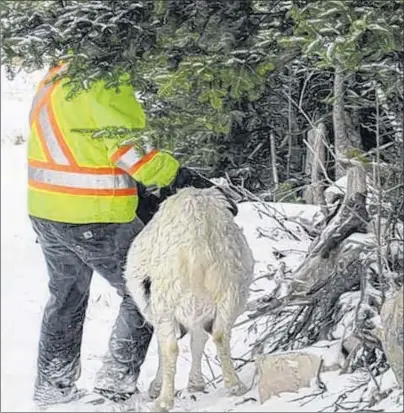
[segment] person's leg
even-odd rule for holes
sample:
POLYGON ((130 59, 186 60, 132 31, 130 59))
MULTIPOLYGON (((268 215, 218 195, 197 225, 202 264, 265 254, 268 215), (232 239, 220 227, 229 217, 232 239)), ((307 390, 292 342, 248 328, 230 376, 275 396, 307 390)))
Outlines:
POLYGON ((84 249, 80 254, 83 260, 94 270, 106 279, 116 289, 122 300, 118 316, 110 336, 109 349, 103 360, 103 364, 97 375, 95 383, 95 389, 107 397, 117 400, 121 400, 129 397, 136 392, 136 386, 141 366, 144 361, 153 332, 151 326, 145 323, 126 287, 124 276, 124 271, 127 253, 132 242, 136 236, 142 229, 144 224, 136 218, 133 222, 120 224, 90 224, 80 229, 81 232, 76 234, 76 240, 84 249))
POLYGON ((44 310, 40 334, 37 367, 37 376, 34 389, 34 401, 41 405, 65 402, 79 396, 75 383, 80 375, 80 354, 84 321, 89 295, 89 290, 93 270, 82 262, 78 256, 63 244, 63 239, 69 236, 56 228, 58 224, 32 217, 32 223, 45 258, 49 277, 49 288, 50 296, 44 310))
POLYGON ((109 349, 103 359, 103 363, 97 374, 94 386, 96 392, 99 393, 112 400, 125 400, 133 394, 137 392, 137 381, 140 373, 140 369, 145 359, 152 336, 153 332, 152 327, 145 323, 143 317, 137 309, 131 297, 125 296, 123 299, 118 316, 112 331, 109 342, 109 349))

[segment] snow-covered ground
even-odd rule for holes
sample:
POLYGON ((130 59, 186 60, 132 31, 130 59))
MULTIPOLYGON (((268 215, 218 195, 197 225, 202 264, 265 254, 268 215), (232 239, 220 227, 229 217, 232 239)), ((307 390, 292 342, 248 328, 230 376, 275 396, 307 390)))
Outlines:
MULTIPOLYGON (((48 297, 46 268, 39 245, 35 243, 35 238, 26 213, 25 193, 26 189, 26 144, 14 145, 15 139, 18 134, 26 138, 28 113, 35 83, 40 79, 41 73, 20 76, 13 82, 7 82, 2 69, 1 168, 1 357, 1 412, 33 411, 31 400, 35 369, 38 337, 42 311, 48 297)), ((222 383, 210 383, 207 394, 192 396, 182 390, 177 397, 175 411, 263 411, 343 411, 334 409, 334 402, 349 389, 358 385, 361 380, 369 381, 367 375, 360 372, 342 375, 337 371, 321 374, 328 391, 314 398, 301 398, 318 390, 314 381, 311 388, 301 389, 299 394, 285 393, 278 397, 273 397, 263 404, 259 404, 254 363, 248 363, 241 370, 240 376, 251 389, 247 394, 241 397, 226 398, 222 383)), ((301 241, 291 240, 274 219, 260 214, 254 204, 246 203, 241 205, 237 221, 243 228, 255 255, 257 278, 277 268, 282 260, 290 270, 297 266, 311 242, 301 234, 301 241), (275 251, 282 251, 285 257, 277 260, 275 251)), ((85 328, 82 355, 82 375, 78 385, 91 389, 94 374, 100 365, 102 355, 106 351, 108 337, 118 309, 119 299, 111 287, 100 277, 94 276, 85 328)), ((253 333, 248 333, 248 323, 234 329, 233 341, 233 357, 245 359, 249 354, 253 333)), ((181 341, 176 382, 177 389, 184 389, 186 385, 190 356, 187 337, 181 341)), ((155 374, 157 361, 155 340, 153 340, 139 381, 139 388, 144 391, 155 374)), ((270 206, 290 217, 298 215, 312 221, 317 211, 317 207, 288 204, 274 204, 270 206)), ((403 410, 400 393, 396 388, 390 396, 373 408, 390 412, 403 410)), ((215 359, 214 346, 209 342, 206 351, 209 361, 204 361, 204 372, 208 381, 221 372, 215 359)), ((96 406, 77 403, 61 407, 57 411, 117 411, 119 407, 112 404, 96 406)), ((269 292, 275 284, 266 278, 261 278, 253 285, 251 300, 269 292)), ((377 379, 382 389, 395 386, 394 375, 389 371, 377 379)), ((152 411, 152 404, 144 398, 127 406, 140 411, 152 411)), ((321 354, 326 358, 334 352, 327 349, 332 343, 322 343, 310 350, 321 354)), ((363 389, 349 394, 348 398, 359 400, 363 389)), ((284 225, 295 226, 291 221, 286 221, 284 225)))

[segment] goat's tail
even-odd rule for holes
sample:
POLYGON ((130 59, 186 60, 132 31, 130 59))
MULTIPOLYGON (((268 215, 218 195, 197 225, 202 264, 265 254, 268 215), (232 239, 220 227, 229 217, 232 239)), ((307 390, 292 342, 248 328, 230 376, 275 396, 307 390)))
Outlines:
POLYGON ((152 323, 152 315, 150 307, 151 283, 149 276, 143 276, 135 271, 133 266, 128 265, 126 269, 125 276, 128 289, 138 309, 145 318, 147 322, 152 323))

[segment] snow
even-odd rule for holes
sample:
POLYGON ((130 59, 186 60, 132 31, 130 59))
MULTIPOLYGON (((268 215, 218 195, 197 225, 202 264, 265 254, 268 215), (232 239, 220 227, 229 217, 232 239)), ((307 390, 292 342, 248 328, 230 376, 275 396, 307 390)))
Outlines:
MULTIPOLYGON (((34 411, 31 400, 34 381, 38 338, 42 312, 48 296, 46 268, 39 245, 35 243, 35 239, 26 210, 26 144, 14 145, 17 134, 27 138, 28 127, 27 122, 34 86, 42 76, 41 72, 19 75, 14 82, 7 81, 2 70, 1 155, 1 228, 1 267, 2 271, 1 306, 2 351, 1 356, 1 412, 34 411)), ((327 388, 323 394, 313 398, 308 396, 319 391, 314 381, 310 388, 301 389, 298 394, 286 393, 272 398, 263 404, 259 404, 254 363, 248 363, 241 369, 240 377, 252 389, 242 397, 226 397, 222 382, 212 381, 212 373, 218 377, 220 369, 216 360, 213 344, 209 342, 206 349, 209 361, 204 361, 203 370, 210 384, 207 393, 192 396, 182 389, 178 394, 174 411, 218 411, 259 412, 276 411, 280 412, 299 411, 334 411, 333 403, 342 395, 360 383, 367 384, 348 394, 345 402, 359 399, 363 391, 370 392, 368 374, 363 372, 341 375, 336 371, 320 374, 327 388)), ((257 282, 253 286, 250 299, 253 300, 270 293, 276 284, 271 276, 283 261, 287 270, 295 268, 304 257, 310 243, 307 233, 299 229, 298 221, 312 222, 319 219, 319 209, 314 206, 291 204, 269 204, 265 213, 259 211, 255 203, 244 203, 240 205, 237 221, 242 228, 254 252, 257 282), (298 235, 296 240, 286 229, 298 235), (278 252, 282 252, 283 258, 279 258, 278 252)), ((85 327, 82 351, 82 374, 78 383, 80 387, 91 389, 95 373, 100 366, 102 356, 106 350, 110 331, 118 311, 119 298, 112 288, 100 276, 95 276, 92 283, 90 300, 85 327)), ((377 379, 382 390, 393 388, 392 394, 376 405, 378 409, 391 412, 402 411, 402 393, 397 388, 393 373, 389 370, 377 379)), ((235 328, 232 343, 234 358, 246 358, 251 354, 250 345, 254 338, 254 332, 247 332, 251 322, 235 328)), ((180 354, 176 379, 176 388, 185 389, 190 363, 188 337, 180 341, 180 354)), ((157 364, 156 342, 153 338, 139 381, 139 388, 144 392, 155 373, 157 364)), ((327 366, 340 359, 340 341, 318 343, 307 350, 323 356, 327 366)), ((52 411, 119 411, 122 407, 111 403, 98 406, 71 403, 66 406, 59 406, 52 411)), ((143 395, 138 399, 131 400, 125 409, 135 411, 152 411, 152 403, 143 395)), ((344 296, 345 305, 349 308, 355 305, 355 293, 344 296)))
POLYGON ((332 194, 339 195, 344 195, 346 191, 347 187, 347 178, 348 177, 344 176, 335 181, 333 185, 329 186, 325 191, 325 194, 326 198, 332 194))
POLYGON ((37 71, 29 74, 25 73, 20 73, 14 81, 7 80, 5 68, 1 67, 1 97, 2 101, 1 110, 1 144, 11 141, 14 142, 18 135, 27 139, 29 128, 27 119, 30 109, 32 98, 34 94, 36 85, 41 79, 45 71, 37 71))

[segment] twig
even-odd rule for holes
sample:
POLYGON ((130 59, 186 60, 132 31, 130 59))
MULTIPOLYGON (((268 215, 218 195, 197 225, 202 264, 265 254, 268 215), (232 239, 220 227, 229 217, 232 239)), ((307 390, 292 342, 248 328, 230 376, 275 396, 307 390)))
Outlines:
POLYGON ((324 394, 324 391, 320 389, 320 390, 314 393, 309 394, 298 397, 289 401, 293 402, 305 400, 311 398, 307 402, 299 404, 301 405, 299 406, 303 406, 306 404, 311 402, 312 400, 321 395, 324 394))
POLYGON ((282 192, 283 196, 278 199, 277 202, 281 202, 288 198, 290 196, 300 191, 309 187, 310 186, 306 184, 304 185, 298 186, 285 192, 282 192))
MULTIPOLYGON (((356 391, 368 385, 368 380, 362 382, 358 385, 345 391, 344 393, 339 395, 333 404, 327 406, 321 410, 321 412, 326 411, 326 410, 339 404, 339 403, 347 398, 348 394, 354 393, 356 391)), ((359 400, 358 404, 362 403, 359 400)))
POLYGON ((321 358, 318 370, 317 369, 316 379, 316 383, 321 390, 327 391, 327 388, 325 384, 321 379, 320 374, 324 363, 324 359, 322 358, 321 358))
MULTIPOLYGON (((277 215, 272 215, 269 213, 265 211, 260 210, 257 208, 259 212, 260 213, 269 217, 275 220, 281 227, 285 232, 292 236, 295 240, 300 241, 302 240, 291 231, 287 228, 285 226, 276 216, 277 215)), ((267 209, 271 209, 271 208, 277 212, 275 208, 271 207, 268 205, 265 206, 269 208, 265 208, 267 209)))
POLYGON ((207 383, 212 384, 213 384, 215 388, 214 382, 217 378, 210 363, 210 360, 205 351, 204 354, 203 352, 207 364, 211 373, 212 377, 212 379, 207 383))
POLYGON ((262 279, 266 279, 270 281, 275 275, 277 273, 275 272, 271 273, 267 273, 258 277, 254 279, 253 283, 254 283, 259 280, 262 279))
POLYGON ((285 95, 289 101, 295 106, 299 109, 300 113, 304 116, 311 127, 314 128, 314 124, 309 117, 305 111, 289 96, 287 94, 283 93, 284 97, 285 95))
POLYGON ((276 216, 279 215, 286 221, 292 222, 298 225, 304 230, 306 230, 302 224, 302 223, 292 218, 287 217, 287 216, 276 209, 267 203, 263 202, 260 198, 253 194, 245 188, 241 188, 230 183, 229 185, 230 189, 243 195, 248 199, 256 202, 264 208, 267 212, 264 211, 256 206, 254 207, 258 212, 271 218, 275 220, 280 225, 283 230, 289 234, 295 239, 301 241, 301 239, 296 236, 293 232, 286 228, 282 221, 276 216))
POLYGON ((250 397, 246 398, 241 401, 235 403, 235 406, 241 405, 250 401, 257 402, 257 399, 253 397, 250 397))
MULTIPOLYGON (((380 165, 380 127, 379 122, 380 112, 379 114, 380 107, 378 98, 378 94, 376 92, 375 96, 376 102, 376 153, 377 165, 376 169, 377 183, 377 214, 376 229, 377 249, 376 253, 378 273, 381 280, 383 280, 383 269, 381 257, 381 226, 382 204, 382 197, 380 165)), ((383 285, 382 292, 383 295, 382 299, 384 299, 385 292, 387 286, 383 285)))
POLYGON ((308 76, 306 76, 300 95, 298 106, 299 109, 302 108, 303 99, 305 91, 306 88, 309 81, 314 74, 314 70, 310 72, 308 76))
POLYGON ((381 389, 379 383, 378 385, 377 381, 374 376, 370 369, 368 364, 366 363, 365 362, 365 367, 371 378, 376 387, 378 392, 380 392, 381 389))
MULTIPOLYGON (((288 180, 290 174, 290 168, 292 149, 292 111, 291 102, 289 99, 288 104, 288 143, 287 162, 286 175, 288 180)), ((291 85, 292 83, 290 75, 289 77, 289 88, 288 92, 290 97, 291 91, 291 85)))

